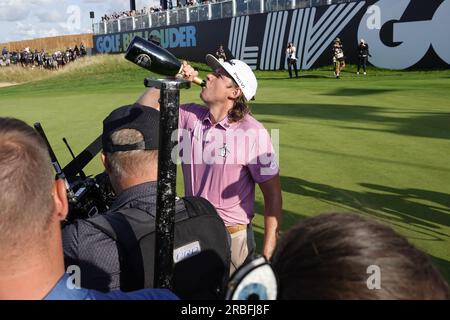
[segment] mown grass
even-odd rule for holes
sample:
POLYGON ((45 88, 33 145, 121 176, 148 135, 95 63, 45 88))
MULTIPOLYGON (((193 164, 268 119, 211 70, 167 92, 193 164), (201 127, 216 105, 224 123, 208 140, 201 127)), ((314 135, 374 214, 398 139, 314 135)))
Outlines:
MULTIPOLYGON (((367 76, 356 76, 354 66, 349 66, 340 80, 333 79, 331 67, 301 72, 299 79, 288 79, 287 72, 257 72, 259 88, 256 100, 251 103, 254 116, 265 124, 266 128, 279 130, 279 148, 284 212, 283 231, 303 218, 326 212, 358 212, 390 225, 431 256, 448 280, 450 280, 450 135, 450 71, 413 71, 409 72, 369 69, 367 76)), ((133 102, 144 91, 143 80, 149 73, 124 60, 122 56, 99 56, 86 61, 81 65, 56 73, 43 80, 0 89, 0 116, 14 116, 31 123, 40 120, 63 165, 71 159, 61 140, 64 135, 78 153, 101 132, 102 119, 115 107, 133 102)), ((259 190, 256 196, 256 212, 255 227, 259 249, 262 240, 263 224, 263 201, 259 190)), ((200 102, 197 87, 181 92, 181 102, 200 102)), ((92 174, 101 171, 100 161, 94 159, 86 170, 92 174)), ((205 65, 195 64, 204 77, 208 69, 205 65)), ((183 188, 179 173, 177 189, 181 195, 183 188)))

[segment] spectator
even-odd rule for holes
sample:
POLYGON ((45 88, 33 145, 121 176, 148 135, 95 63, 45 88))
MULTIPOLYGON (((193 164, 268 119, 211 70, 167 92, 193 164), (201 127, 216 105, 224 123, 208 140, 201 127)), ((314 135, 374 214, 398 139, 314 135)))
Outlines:
MULTIPOLYGON (((247 260, 252 260, 255 249, 254 235, 251 224, 254 212, 255 183, 259 185, 264 197, 265 230, 262 252, 266 257, 270 257, 276 243, 278 229, 281 218, 281 192, 278 169, 270 137, 262 124, 252 117, 247 102, 256 94, 257 82, 255 75, 248 65, 238 60, 230 60, 222 63, 211 55, 207 55, 206 62, 214 71, 207 76, 206 85, 199 95, 207 107, 194 104, 181 105, 179 111, 179 128, 185 130, 182 140, 187 141, 191 151, 182 157, 182 165, 186 195, 192 195, 204 197, 212 203, 227 226, 232 239, 230 272, 232 273, 247 260), (248 144, 236 142, 235 136, 249 139, 248 144), (208 154, 212 150, 217 150, 213 155, 208 154), (253 153, 255 158, 249 159, 253 153)), ((159 91, 151 88, 137 101, 141 104, 158 108, 159 91)), ((191 66, 184 64, 182 70, 185 78, 192 81, 198 74, 191 66)))
POLYGON ((358 47, 358 62, 357 73, 359 76, 361 65, 363 68, 364 75, 366 75, 366 68, 368 57, 369 56, 371 56, 369 52, 369 47, 367 43, 366 43, 364 39, 361 39, 359 44, 358 47))
POLYGON ((80 55, 80 51, 77 45, 76 44, 74 48, 73 52, 74 50, 75 59, 79 57, 80 55))
POLYGON ((34 129, 18 119, 0 118, 0 276, 0 299, 76 299, 80 300, 101 299, 177 299, 170 291, 164 289, 144 290, 126 294, 119 291, 107 294, 85 289, 70 289, 67 285, 70 276, 64 272, 64 266, 60 224, 65 218, 68 210, 67 197, 64 182, 60 180, 54 180, 54 174, 46 145, 34 129))
POLYGON ((81 42, 80 47, 81 58, 82 57, 83 57, 87 55, 87 52, 85 46, 83 42, 81 42))
POLYGON ((333 43, 332 50, 333 57, 333 61, 335 68, 335 74, 337 80, 338 78, 339 80, 341 71, 345 68, 346 64, 345 63, 345 57, 342 44, 340 38, 336 38, 333 43))
POLYGON ((387 226, 369 220, 359 215, 334 213, 306 219, 289 230, 279 242, 272 259, 272 265, 279 280, 279 299, 382 299, 449 299, 450 295, 448 285, 431 263, 428 257, 387 226))
POLYGON ((42 52, 36 54, 36 58, 38 65, 39 69, 43 69, 44 67, 44 50, 40 51, 42 52))
POLYGON ((222 44, 220 44, 220 45, 216 52, 216 56, 218 60, 222 63, 226 61, 227 59, 225 52, 225 51, 222 44))
POLYGON ((296 48, 297 47, 293 46, 292 42, 289 42, 287 47, 286 50, 287 62, 288 66, 288 70, 290 78, 292 78, 292 68, 293 68, 295 72, 296 78, 298 78, 297 61, 296 52, 296 48))

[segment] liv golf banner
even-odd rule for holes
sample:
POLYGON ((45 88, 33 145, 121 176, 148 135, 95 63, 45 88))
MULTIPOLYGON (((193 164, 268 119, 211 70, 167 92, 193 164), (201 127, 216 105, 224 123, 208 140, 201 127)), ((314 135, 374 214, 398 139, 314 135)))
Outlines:
POLYGON ((332 64, 331 43, 337 37, 341 38, 348 63, 356 63, 357 55, 356 48, 360 39, 364 39, 369 45, 371 56, 368 61, 376 67, 391 69, 426 68, 450 68, 450 0, 369 0, 316 7, 274 12, 192 23, 161 28, 153 28, 128 32, 94 36, 94 50, 98 53, 117 53, 125 51, 135 34, 146 38, 157 36, 161 41, 161 45, 180 58, 203 63, 206 53, 215 53, 219 45, 223 44, 228 57, 243 60, 254 69, 269 70, 287 69, 285 50, 287 43, 291 41, 297 49, 299 68, 306 69, 332 64))

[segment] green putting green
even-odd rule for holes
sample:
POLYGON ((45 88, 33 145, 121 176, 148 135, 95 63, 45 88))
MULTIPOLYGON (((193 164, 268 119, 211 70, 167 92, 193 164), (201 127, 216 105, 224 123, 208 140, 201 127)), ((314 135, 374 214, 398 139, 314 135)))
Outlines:
MULTIPOLYGON (((266 128, 279 130, 279 153, 284 211, 283 230, 305 218, 328 212, 358 212, 390 225, 418 247, 428 253, 446 278, 450 281, 450 70, 425 72, 413 71, 404 72, 369 69, 366 76, 356 74, 353 66, 349 66, 339 80, 334 79, 331 67, 301 72, 299 79, 288 79, 287 72, 257 72, 259 88, 256 98, 251 104, 254 116, 265 124, 266 128)), ((28 81, 36 78, 40 80, 10 87, 0 88, 0 116, 17 117, 31 123, 40 121, 62 164, 66 164, 71 158, 60 138, 67 137, 75 153, 79 152, 100 134, 103 118, 115 107, 134 102, 143 91, 143 78, 150 75, 119 56, 103 56, 90 59, 57 73, 43 75, 36 70, 21 71, 21 77, 28 81)), ((258 246, 261 250, 263 227, 263 201, 259 190, 256 197, 256 218, 254 222, 258 246)), ((200 102, 198 87, 182 91, 182 102, 200 102)), ((0 83, 19 81, 11 71, 7 74, 0 70, 0 83)), ((88 166, 87 173, 98 173, 101 169, 100 161, 96 158, 88 166)), ((181 174, 178 174, 178 193, 183 194, 181 174)), ((206 65, 196 64, 203 77, 207 71, 206 65)))

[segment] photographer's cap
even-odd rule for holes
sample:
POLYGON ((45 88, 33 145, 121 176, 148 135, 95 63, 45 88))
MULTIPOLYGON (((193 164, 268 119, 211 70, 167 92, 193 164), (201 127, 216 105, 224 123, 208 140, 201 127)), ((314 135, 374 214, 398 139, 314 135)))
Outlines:
POLYGON ((257 88, 257 81, 255 76, 251 68, 245 63, 239 60, 234 59, 223 62, 221 62, 209 53, 206 57, 206 63, 214 70, 220 67, 224 68, 227 73, 231 76, 241 89, 247 101, 249 101, 255 96, 257 88))
POLYGON ((120 151, 145 150, 157 150, 159 142, 159 111, 153 108, 142 106, 138 104, 119 107, 112 112, 103 120, 102 146, 104 152, 112 153, 120 151), (122 129, 134 129, 138 131, 142 134, 144 139, 138 143, 121 145, 113 144, 111 137, 113 133, 122 129))

